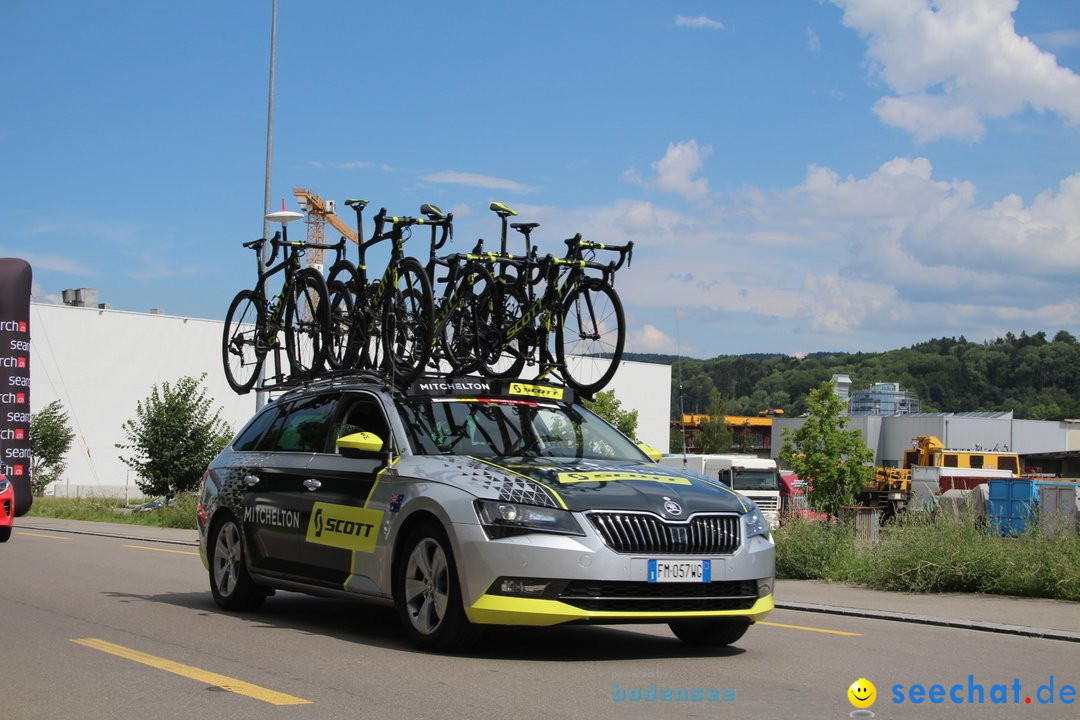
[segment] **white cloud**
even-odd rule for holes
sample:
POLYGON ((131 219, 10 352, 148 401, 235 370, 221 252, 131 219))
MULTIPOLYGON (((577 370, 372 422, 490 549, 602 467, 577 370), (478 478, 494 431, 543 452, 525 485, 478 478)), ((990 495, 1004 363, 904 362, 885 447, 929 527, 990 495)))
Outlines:
POLYGON ((705 16, 690 17, 681 15, 677 15, 675 19, 676 26, 687 27, 694 29, 705 29, 720 30, 725 27, 721 21, 711 19, 705 16))
POLYGON ((818 52, 821 48, 821 42, 820 37, 812 28, 808 27, 806 29, 808 49, 812 52, 818 52))
MULTIPOLYGON (((32 269, 36 271, 48 271, 64 273, 76 276, 87 277, 98 275, 97 271, 93 268, 64 256, 45 253, 25 252, 25 250, 0 247, 0 256, 19 258, 24 260, 30 264, 32 269)), ((31 231, 31 234, 44 233, 49 233, 52 228, 38 228, 31 231)))
POLYGON ((647 352, 675 354, 677 344, 675 339, 651 324, 645 324, 641 329, 631 331, 628 342, 627 351, 632 352, 647 352))
POLYGON ((31 300, 35 302, 41 303, 58 305, 63 303, 62 295, 48 292, 37 283, 32 281, 31 286, 31 300))
MULTIPOLYGON (((655 202, 621 200, 604 206, 570 210, 536 206, 525 211, 549 228, 569 228, 608 243, 636 242, 633 267, 619 271, 616 286, 630 312, 643 315, 661 332, 672 333, 672 328, 658 320, 679 307, 689 319, 682 339, 712 352, 735 326, 789 348, 841 349, 859 341, 880 344, 884 335, 924 338, 943 335, 993 338, 1000 328, 1020 330, 1034 322, 1047 329, 1074 328, 1080 321, 1080 301, 1074 280, 1080 276, 1080 172, 1027 201, 1012 195, 980 202, 975 184, 965 179, 940 179, 928 158, 896 157, 863 176, 843 176, 827 166, 810 166, 802 182, 785 190, 767 191, 751 187, 722 205, 709 202, 684 213, 655 202), (781 332, 793 335, 789 340, 776 339, 781 332)), ((640 342, 650 341, 642 328, 640 342)), ((750 351, 743 346, 724 351, 750 351)))
POLYGON ((496 190, 504 190, 513 192, 526 193, 532 192, 533 188, 512 180, 474 173, 451 171, 443 171, 426 175, 422 179, 428 182, 438 184, 458 184, 496 190))
POLYGON ((976 141, 984 133, 984 117, 1006 117, 1030 109, 1058 114, 1071 124, 1080 125, 1080 75, 1058 65, 1053 55, 1042 51, 1028 38, 1017 35, 1012 15, 1018 5, 1016 0, 832 0, 844 10, 843 23, 857 31, 868 43, 868 57, 874 74, 898 93, 881 99, 873 106, 882 122, 910 131, 920 142, 945 137, 976 141))
POLYGON ((655 175, 651 180, 644 180, 633 167, 622 173, 621 179, 626 182, 665 192, 675 193, 693 201, 705 199, 709 192, 708 180, 694 177, 702 168, 704 158, 711 154, 712 150, 711 146, 699 147, 695 140, 669 144, 664 156, 652 164, 655 175))

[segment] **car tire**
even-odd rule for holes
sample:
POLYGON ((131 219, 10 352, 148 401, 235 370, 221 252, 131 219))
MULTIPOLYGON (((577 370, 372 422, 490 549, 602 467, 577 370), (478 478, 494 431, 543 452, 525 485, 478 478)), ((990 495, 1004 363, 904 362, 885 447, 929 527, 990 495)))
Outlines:
POLYGON ((12 532, 12 526, 6 526, 4 527, 0 527, 0 542, 6 542, 10 539, 12 532))
POLYGON ((217 605, 223 609, 233 611, 247 611, 257 609, 265 600, 268 594, 266 590, 254 583, 247 570, 246 557, 241 530, 233 517, 227 517, 214 525, 209 537, 209 576, 212 594, 217 605))
POLYGON ((466 618, 452 549, 445 532, 436 521, 424 521, 409 532, 394 568, 394 597, 398 612, 410 641, 419 649, 436 652, 445 652, 462 649, 476 639, 478 631, 466 618))
POLYGON ((727 646, 736 642, 744 635, 751 624, 744 621, 726 622, 722 621, 706 622, 696 622, 688 621, 668 623, 670 628, 677 638, 690 645, 704 647, 720 647, 727 646))

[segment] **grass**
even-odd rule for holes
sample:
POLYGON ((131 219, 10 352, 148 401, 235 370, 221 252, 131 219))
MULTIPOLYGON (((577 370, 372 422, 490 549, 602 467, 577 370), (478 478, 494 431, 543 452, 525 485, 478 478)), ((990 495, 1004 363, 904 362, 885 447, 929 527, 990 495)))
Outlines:
POLYGON ((133 513, 129 507, 125 507, 122 499, 97 497, 77 498, 35 497, 27 517, 46 517, 174 528, 195 529, 195 511, 198 497, 193 493, 185 493, 178 496, 172 505, 145 512, 133 513))
POLYGON ((1019 537, 1002 537, 988 531, 973 515, 954 520, 925 516, 882 527, 878 543, 873 544, 857 541, 851 528, 837 523, 827 524, 793 520, 776 532, 778 578, 815 579, 864 585, 874 589, 913 592, 972 592, 1080 601, 1080 537, 1072 533, 1046 537, 1035 526, 1019 537))

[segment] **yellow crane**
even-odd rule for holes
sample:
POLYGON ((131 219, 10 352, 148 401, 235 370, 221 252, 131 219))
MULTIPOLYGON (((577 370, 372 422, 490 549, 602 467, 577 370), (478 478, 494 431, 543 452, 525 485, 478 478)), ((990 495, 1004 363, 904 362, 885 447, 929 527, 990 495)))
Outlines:
MULTIPOLYGON (((325 227, 328 223, 343 236, 357 244, 358 240, 357 233, 335 213, 335 204, 333 200, 324 200, 307 188, 299 186, 294 186, 294 193, 300 207, 307 213, 307 243, 325 244, 325 227)), ((307 251, 308 265, 321 270, 323 265, 324 250, 320 248, 314 248, 307 251)))

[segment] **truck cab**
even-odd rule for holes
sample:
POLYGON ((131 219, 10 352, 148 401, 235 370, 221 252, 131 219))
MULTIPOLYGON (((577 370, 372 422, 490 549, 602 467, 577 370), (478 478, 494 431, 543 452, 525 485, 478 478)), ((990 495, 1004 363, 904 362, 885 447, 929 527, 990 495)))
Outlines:
POLYGON ((682 454, 663 456, 659 462, 665 465, 691 471, 717 480, 754 501, 761 511, 772 529, 779 526, 780 495, 781 486, 779 470, 775 460, 742 454, 682 454))

